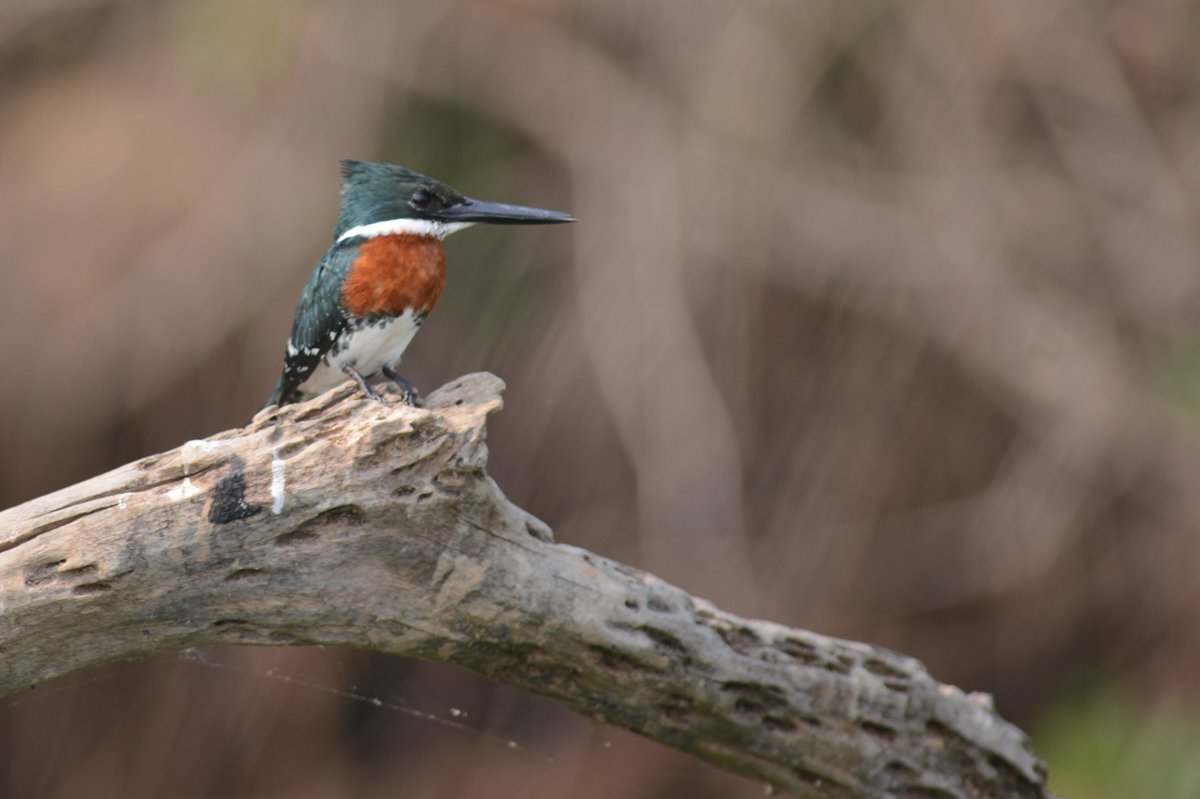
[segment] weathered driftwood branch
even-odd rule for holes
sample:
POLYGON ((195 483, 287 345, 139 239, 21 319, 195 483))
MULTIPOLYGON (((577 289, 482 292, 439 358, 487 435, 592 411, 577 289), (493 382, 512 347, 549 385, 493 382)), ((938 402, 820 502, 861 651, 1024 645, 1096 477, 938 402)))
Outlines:
POLYGON ((592 718, 616 724, 802 797, 1041 797, 1045 773, 1020 731, 995 715, 987 699, 938 683, 912 658, 869 646, 730 615, 647 574, 571 546, 552 543, 548 527, 510 503, 486 473, 485 418, 500 407, 501 380, 486 374, 469 376, 429 396, 426 409, 382 405, 356 397, 350 385, 311 402, 260 415, 249 425, 132 464, 0 514, 0 695, 100 662, 216 643, 348 645, 454 663, 560 702, 592 718))

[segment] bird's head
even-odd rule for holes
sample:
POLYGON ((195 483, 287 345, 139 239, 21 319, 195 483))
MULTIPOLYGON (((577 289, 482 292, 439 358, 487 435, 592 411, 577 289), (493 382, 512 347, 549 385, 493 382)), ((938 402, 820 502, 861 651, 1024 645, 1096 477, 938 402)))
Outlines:
POLYGON ((448 185, 399 165, 343 160, 341 164, 342 178, 342 204, 335 239, 340 240, 353 237, 407 233, 441 238, 476 223, 507 224, 553 224, 576 221, 569 214, 543 209, 483 201, 467 197, 448 185))

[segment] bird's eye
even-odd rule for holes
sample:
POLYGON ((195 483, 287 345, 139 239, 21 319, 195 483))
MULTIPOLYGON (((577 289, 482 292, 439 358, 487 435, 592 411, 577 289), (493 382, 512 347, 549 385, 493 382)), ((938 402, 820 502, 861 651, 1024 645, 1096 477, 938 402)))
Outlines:
POLYGON ((423 189, 419 189, 410 196, 409 204, 414 208, 418 210, 426 210, 432 203, 434 198, 430 193, 423 189))

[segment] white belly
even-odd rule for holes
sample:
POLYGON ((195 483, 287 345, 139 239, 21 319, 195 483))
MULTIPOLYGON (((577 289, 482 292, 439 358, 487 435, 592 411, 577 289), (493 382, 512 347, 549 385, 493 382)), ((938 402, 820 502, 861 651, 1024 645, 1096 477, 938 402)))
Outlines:
POLYGON ((349 365, 365 377, 370 378, 376 374, 385 366, 394 367, 399 361, 402 354, 419 328, 421 319, 415 317, 410 310, 395 318, 365 323, 353 330, 342 334, 309 377, 299 388, 302 393, 309 397, 317 395, 351 378, 343 370, 344 365, 349 365))

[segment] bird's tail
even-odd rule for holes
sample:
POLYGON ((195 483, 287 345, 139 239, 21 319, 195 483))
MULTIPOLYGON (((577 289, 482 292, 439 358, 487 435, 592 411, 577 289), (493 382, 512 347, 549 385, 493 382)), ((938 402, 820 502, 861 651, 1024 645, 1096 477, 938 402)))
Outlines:
POLYGON ((285 389, 285 379, 282 373, 271 395, 264 405, 263 409, 281 404, 281 400, 285 389))

